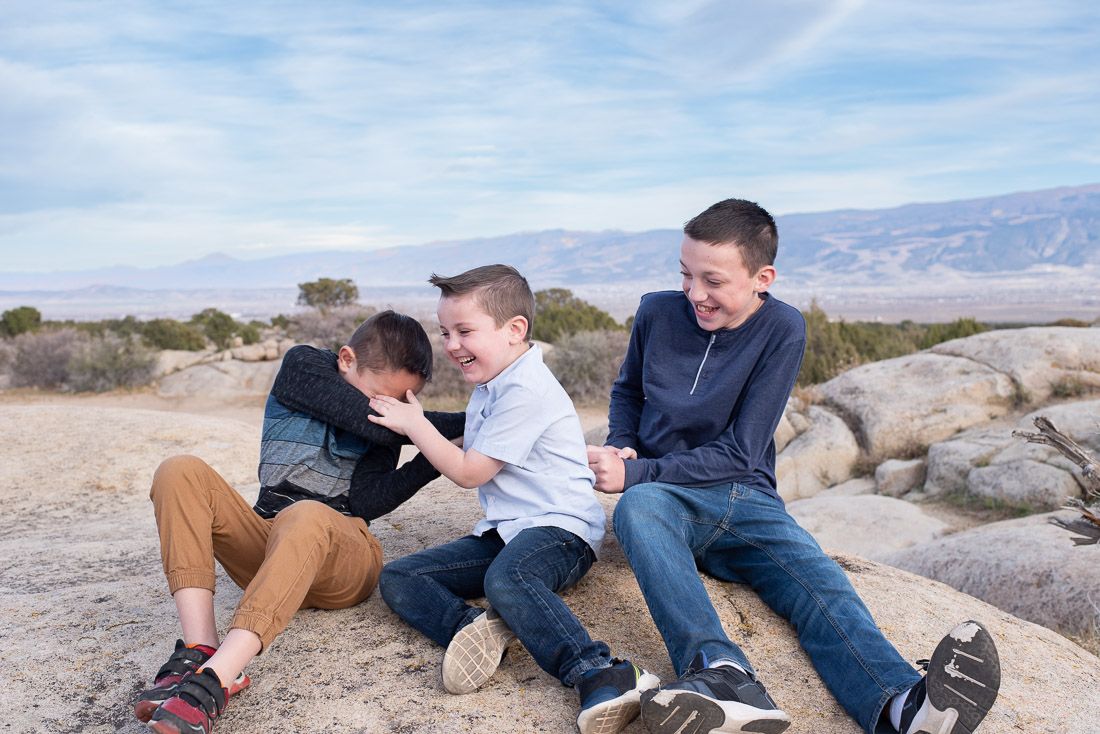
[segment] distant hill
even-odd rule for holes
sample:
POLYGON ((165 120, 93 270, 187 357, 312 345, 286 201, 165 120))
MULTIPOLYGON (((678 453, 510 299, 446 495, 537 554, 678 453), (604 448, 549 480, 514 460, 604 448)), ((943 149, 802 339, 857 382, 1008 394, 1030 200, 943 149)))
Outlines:
MULTIPOLYGON (((1073 298, 1082 315, 1100 311, 1087 296, 1100 272, 1100 183, 962 201, 916 204, 881 210, 848 210, 780 216, 780 296, 802 305, 812 296, 843 310, 856 301, 873 304, 859 309, 861 316, 893 318, 899 314, 881 315, 874 304, 903 296, 927 301, 930 294, 959 306, 947 305, 945 315, 966 307, 967 303, 1000 299, 1024 303, 1012 318, 1030 318, 1028 300, 1036 288, 1049 289, 1037 303, 1073 298)), ((452 274, 480 264, 503 262, 517 266, 537 288, 562 286, 574 289, 620 314, 631 313, 640 292, 657 287, 677 287, 679 228, 640 232, 555 230, 364 251, 307 252, 245 261, 221 254, 158 268, 117 267, 47 273, 0 273, 0 307, 22 303, 54 304, 43 310, 70 316, 87 307, 89 313, 184 314, 197 303, 233 303, 232 309, 257 314, 291 309, 297 283, 324 277, 351 278, 378 302, 431 295, 424 282, 431 273, 452 274)))

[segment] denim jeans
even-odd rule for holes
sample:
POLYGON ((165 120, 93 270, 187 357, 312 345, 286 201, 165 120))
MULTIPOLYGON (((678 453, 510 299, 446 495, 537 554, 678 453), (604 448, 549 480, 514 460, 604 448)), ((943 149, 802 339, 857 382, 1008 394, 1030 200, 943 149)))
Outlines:
POLYGON ((913 686, 921 677, 884 637, 842 570, 786 511, 781 501, 763 492, 733 483, 693 489, 663 483, 633 485, 620 499, 614 515, 614 528, 679 676, 698 652, 703 651, 709 660, 730 659, 753 671, 743 652, 726 635, 696 569, 722 580, 749 584, 773 610, 794 624, 800 641, 826 686, 850 715, 870 734, 875 733, 883 707, 892 696, 913 686))
POLYGON ((450 543, 414 553, 388 563, 381 573, 380 588, 383 599, 399 617, 440 645, 447 646, 457 632, 484 611, 464 600, 484 596, 509 626, 542 669, 572 687, 583 672, 610 665, 610 650, 605 643, 592 640, 582 625, 557 593, 572 586, 583 577, 596 559, 592 550, 582 538, 561 528, 546 526, 524 529, 506 545, 494 529, 480 536, 470 535, 450 543))

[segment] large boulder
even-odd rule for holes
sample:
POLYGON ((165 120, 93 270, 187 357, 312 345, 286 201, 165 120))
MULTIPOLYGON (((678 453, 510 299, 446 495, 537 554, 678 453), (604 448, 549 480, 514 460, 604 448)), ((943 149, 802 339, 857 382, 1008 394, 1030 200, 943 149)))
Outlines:
POLYGON ((972 430, 929 447, 927 478, 923 489, 929 494, 964 493, 992 500, 997 503, 1037 511, 1057 508, 1069 497, 1081 496, 1083 487, 1076 465, 1053 448, 1012 436, 1012 429, 1034 431, 1034 419, 1038 416, 1048 417, 1058 429, 1094 454, 1100 454, 1100 399, 1046 406, 1019 419, 1012 425, 972 430))
POLYGON ((178 398, 183 397, 212 397, 227 398, 268 394, 282 361, 243 362, 232 359, 193 366, 165 377, 158 382, 158 394, 162 397, 178 398))
POLYGON ((1071 533, 1050 523, 1052 517, 1072 518, 1074 513, 1062 511, 991 523, 899 551, 884 559, 890 564, 944 583, 996 606, 1012 614, 1050 628, 1078 634, 1094 633, 1100 620, 1095 598, 1100 586, 1100 546, 1074 546, 1071 533))
POLYGON ((925 481, 926 471, 926 461, 922 459, 892 459, 884 462, 875 469, 875 480, 879 493, 891 497, 900 497, 912 491, 922 488, 925 481))
MULTIPOLYGON (((6 725, 14 732, 144 732, 130 714, 129 702, 161 665, 180 632, 161 572, 157 539, 147 494, 150 473, 166 455, 186 452, 202 456, 250 496, 255 491, 256 426, 179 414, 64 407, 0 409, 0 491, 6 499, 0 535, 0 630, 5 676, 6 725), (45 686, 42 681, 66 681, 65 686, 45 686)), ((576 693, 557 684, 517 644, 494 679, 477 693, 453 697, 441 691, 437 673, 442 650, 398 620, 376 595, 346 611, 303 610, 275 643, 249 666, 254 686, 234 701, 217 726, 226 731, 362 732, 575 732, 576 693)), ((1075 734, 1094 732, 1094 712, 1100 704, 1100 659, 1058 635, 927 579, 851 556, 836 556, 880 626, 907 660, 927 657, 942 635, 963 619, 981 619, 991 629, 1005 670, 1000 696, 982 731, 1075 734)), ((704 582, 728 631, 754 661, 769 690, 794 719, 791 734, 858 734, 860 727, 838 708, 800 648, 794 629, 767 609, 749 588, 705 578, 704 582)), ((600 564, 564 596, 594 636, 668 680, 673 675, 664 647, 618 546, 611 537, 600 564)), ((389 559, 458 537, 469 530, 481 513, 474 494, 438 479, 397 511, 371 524, 389 559)), ((221 574, 215 612, 224 625, 241 593, 221 574)), ((615 497, 600 497, 611 512, 615 497)), ((640 734, 637 722, 625 731, 640 734)))
MULTIPOLYGON (((781 496, 786 500, 811 497, 825 488, 850 478, 859 456, 859 447, 852 432, 840 417, 821 407, 811 406, 805 414, 806 427, 788 443, 776 459, 776 475, 781 496)), ((800 422, 796 413, 795 422, 800 422)))
POLYGON ((820 387, 821 393, 828 403, 849 419, 869 456, 877 461, 893 458, 909 458, 923 453, 930 444, 943 440, 959 431, 990 420, 1007 412, 1015 400, 1015 387, 1009 377, 986 366, 965 358, 923 352, 864 365, 846 371, 820 387))
POLYGON ((811 533, 823 548, 874 560, 881 560, 902 549, 932 540, 948 531, 947 523, 924 513, 918 506, 906 501, 878 495, 832 496, 819 496, 789 503, 788 510, 801 526, 811 533))
POLYGON ((926 461, 927 466, 924 490, 927 494, 933 496, 948 493, 964 493, 967 488, 967 481, 970 471, 977 466, 988 466, 994 456, 1017 440, 1011 437, 1009 428, 997 430, 974 429, 947 440, 932 444, 929 448, 926 461))
POLYGON ((1059 393, 1100 387, 1100 328, 1033 327, 993 331, 945 342, 931 348, 933 353, 967 358, 1010 376, 1020 388, 1021 394, 1030 403, 1040 403, 1059 393))

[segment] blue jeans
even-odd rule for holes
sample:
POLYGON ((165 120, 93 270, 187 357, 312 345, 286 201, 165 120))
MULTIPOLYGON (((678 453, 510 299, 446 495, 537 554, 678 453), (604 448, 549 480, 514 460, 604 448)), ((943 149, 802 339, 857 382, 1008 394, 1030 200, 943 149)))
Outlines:
POLYGON ((379 587, 383 599, 399 617, 437 643, 446 647, 457 632, 484 611, 479 607, 468 604, 464 600, 484 596, 514 632, 541 668, 567 686, 573 686, 583 672, 610 665, 610 650, 604 642, 594 641, 557 593, 577 583, 595 562, 594 552, 583 539, 564 529, 549 526, 524 529, 506 545, 494 529, 480 536, 470 536, 394 560, 383 568, 379 587))
POLYGON ((703 651, 709 660, 730 659, 753 671, 742 650, 728 639, 696 569, 722 580, 749 584, 773 610, 794 624, 800 641, 826 686, 850 715, 870 734, 875 734, 882 708, 892 697, 914 685, 921 677, 883 636, 839 565, 825 555, 816 542, 786 511, 781 501, 763 492, 733 483, 693 489, 664 483, 649 483, 631 486, 620 499, 613 517, 616 535, 633 570, 678 676, 698 652, 703 651))

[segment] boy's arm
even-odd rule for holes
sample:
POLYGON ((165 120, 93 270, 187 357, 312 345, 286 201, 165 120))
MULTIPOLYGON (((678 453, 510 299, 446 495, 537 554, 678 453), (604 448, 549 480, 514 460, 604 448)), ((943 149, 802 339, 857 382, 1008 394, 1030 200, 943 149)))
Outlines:
POLYGON ((352 514, 369 522, 389 513, 416 494, 426 484, 439 477, 439 473, 422 453, 398 468, 399 451, 398 447, 378 446, 370 449, 357 463, 353 472, 349 494, 349 503, 352 514))
POLYGON ((674 484, 699 486, 748 475, 759 466, 772 440, 800 368, 804 345, 803 340, 793 340, 780 346, 757 366, 753 377, 745 388, 745 399, 727 429, 714 440, 691 449, 673 452, 658 458, 642 458, 625 461, 624 489, 636 484, 658 481, 674 484))
POLYGON ((642 383, 642 357, 644 346, 644 333, 642 325, 644 318, 640 308, 632 327, 627 350, 617 378, 611 387, 609 413, 609 432, 605 444, 616 448, 637 447, 637 436, 645 398, 642 383))
POLYGON ((500 471, 505 462, 485 455, 474 449, 463 450, 446 439, 427 419, 415 395, 410 391, 406 395, 408 402, 404 403, 388 396, 378 396, 369 402, 378 414, 370 416, 371 421, 405 434, 442 474, 463 488, 475 488, 487 482, 500 471))
MULTIPOLYGON (((341 377, 337 368, 335 354, 306 345, 299 345, 290 349, 285 355, 271 391, 277 400, 288 408, 309 414, 313 417, 354 434, 373 444, 381 446, 398 446, 409 443, 406 438, 368 420, 368 416, 373 414, 367 397, 341 377)), ((428 412, 424 416, 448 439, 463 435, 465 413, 428 412)))

